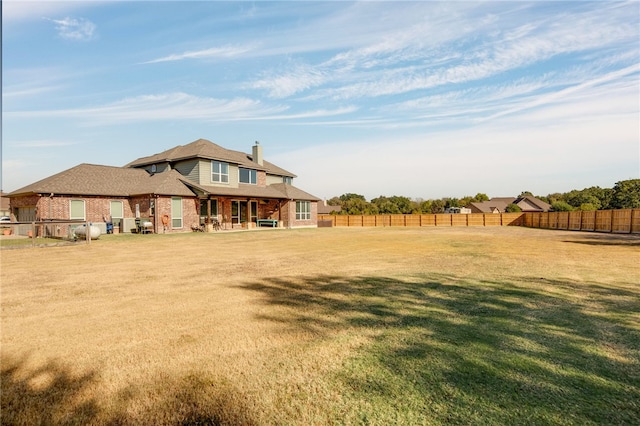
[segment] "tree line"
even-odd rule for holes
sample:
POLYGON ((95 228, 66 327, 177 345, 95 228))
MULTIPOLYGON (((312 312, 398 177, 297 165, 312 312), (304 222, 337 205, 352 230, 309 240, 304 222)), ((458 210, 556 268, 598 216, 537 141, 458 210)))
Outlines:
MULTIPOLYGON (((491 199, 484 193, 478 193, 474 196, 466 196, 461 198, 421 199, 413 199, 403 196, 380 196, 369 201, 362 195, 353 193, 346 193, 327 200, 327 205, 340 206, 342 210, 331 214, 358 215, 394 214, 433 214, 442 213, 449 207, 464 207, 473 202, 482 202, 491 199)), ((632 179, 617 182, 613 188, 601 188, 597 186, 563 193, 555 193, 544 196, 533 195, 530 191, 523 191, 520 196, 531 195, 551 205, 553 211, 594 210, 640 208, 640 179, 632 179)), ((513 204, 507 207, 507 211, 521 211, 517 205, 513 204)))

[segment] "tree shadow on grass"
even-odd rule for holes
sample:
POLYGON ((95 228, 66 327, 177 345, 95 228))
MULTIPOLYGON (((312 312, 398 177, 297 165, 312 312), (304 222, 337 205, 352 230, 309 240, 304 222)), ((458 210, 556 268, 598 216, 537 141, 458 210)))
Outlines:
POLYGON ((98 411, 97 405, 94 399, 78 401, 78 396, 95 380, 96 372, 91 372, 78 376, 71 374, 70 370, 59 363, 52 361, 34 370, 26 371, 25 365, 28 357, 17 359, 3 355, 1 375, 1 414, 2 424, 15 425, 52 425, 83 424, 85 420, 94 419, 98 411))
POLYGON ((563 292, 551 292, 519 276, 510 282, 474 281, 446 275, 432 274, 404 279, 377 277, 346 278, 331 276, 292 278, 270 278, 245 284, 244 288, 266 296, 265 303, 277 307, 263 318, 328 336, 337 331, 351 332, 356 335, 375 331, 370 344, 356 353, 338 374, 336 379, 354 401, 353 420, 357 422, 397 423, 399 418, 408 423, 514 424, 640 424, 640 327, 633 313, 640 311, 640 292, 617 290, 618 294, 597 306, 597 297, 602 296, 607 286, 577 284, 558 280, 551 285, 563 292), (588 305, 570 293, 587 291, 594 294, 588 305))
POLYGON ((640 246, 640 235, 636 234, 600 233, 589 234, 580 233, 576 239, 566 240, 564 241, 566 242, 578 244, 598 246, 624 246, 635 247, 640 246))
POLYGON ((1 407, 0 421, 2 425, 194 425, 255 425, 252 412, 244 396, 239 394, 231 383, 223 380, 208 380, 205 374, 194 373, 178 378, 165 378, 161 382, 148 384, 142 383, 131 384, 123 390, 105 407, 103 397, 94 393, 99 392, 98 373, 94 371, 79 375, 73 373, 71 368, 58 362, 51 361, 35 369, 27 367, 28 356, 20 357, 3 356, 1 375, 1 407))

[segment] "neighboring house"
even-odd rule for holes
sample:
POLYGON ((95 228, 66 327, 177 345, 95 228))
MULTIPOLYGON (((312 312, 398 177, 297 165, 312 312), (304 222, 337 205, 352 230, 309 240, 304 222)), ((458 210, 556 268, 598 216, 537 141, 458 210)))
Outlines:
POLYGON ((10 216, 10 205, 9 200, 4 192, 0 191, 0 216, 4 217, 5 216, 10 216))
POLYGON ((545 212, 551 210, 551 205, 532 196, 522 196, 517 198, 513 197, 496 197, 488 201, 471 203, 467 206, 471 211, 473 213, 504 213, 509 204, 514 204, 521 208, 521 212, 545 212))
POLYGON ((328 214, 337 213, 341 211, 341 206, 338 206, 328 205, 326 200, 321 201, 323 202, 318 203, 318 214, 326 215, 328 214))
POLYGON ((11 201, 11 212, 17 221, 82 219, 98 224, 112 221, 115 227, 121 224, 125 233, 135 227, 135 218, 142 218, 152 223, 154 232, 181 232, 217 219, 227 228, 254 227, 259 219, 270 219, 285 227, 317 227, 317 206, 319 199, 293 186, 295 175, 264 160, 261 147, 257 142, 250 154, 225 149, 203 138, 189 144, 176 147, 152 156, 140 158, 122 167, 82 164, 12 192, 8 196, 11 201))

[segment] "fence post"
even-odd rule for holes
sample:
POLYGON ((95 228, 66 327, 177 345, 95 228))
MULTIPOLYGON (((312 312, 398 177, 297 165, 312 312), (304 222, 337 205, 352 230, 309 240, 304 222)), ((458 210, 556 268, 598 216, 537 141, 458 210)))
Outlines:
POLYGON ((614 224, 614 214, 615 210, 611 210, 610 226, 610 230, 611 234, 613 232, 614 224))

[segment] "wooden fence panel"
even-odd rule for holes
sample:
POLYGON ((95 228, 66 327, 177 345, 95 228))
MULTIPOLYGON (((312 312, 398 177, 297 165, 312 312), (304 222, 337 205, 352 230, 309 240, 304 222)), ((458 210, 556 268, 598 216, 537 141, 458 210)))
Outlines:
POLYGON ((419 216, 421 216, 421 226, 436 226, 436 216, 433 214, 424 214, 419 216))
POLYGON ((612 210, 602 210, 596 211, 595 224, 595 231, 602 232, 610 232, 612 223, 611 218, 612 220, 612 210))
POLYGON ((451 214, 436 214, 436 226, 451 226, 451 214))
POLYGON ((569 212, 558 212, 557 219, 557 229, 566 230, 570 229, 569 228, 569 212))
POLYGON ((568 225, 568 229, 571 230, 580 230, 582 226, 582 211, 571 211, 573 212, 569 212, 568 225))
POLYGON ((371 215, 365 215, 363 216, 362 217, 361 226, 367 227, 371 227, 376 226, 377 218, 377 216, 371 215))
POLYGON ((467 214, 468 226, 484 226, 484 214, 480 213, 476 213, 472 214, 467 214))
POLYGON ((502 213, 501 215, 502 225, 505 226, 522 226, 524 223, 524 213, 502 213))
POLYGON ((502 219, 500 214, 494 214, 488 213, 490 214, 484 214, 485 227, 486 226, 500 226, 502 222, 501 218, 502 219))
POLYGON ((414 226, 418 227, 421 226, 420 219, 420 215, 405 215, 405 226, 414 226))
POLYGON ((389 226, 404 226, 404 219, 402 215, 398 215, 396 214, 394 215, 389 215, 389 226))
POLYGON ((630 233, 631 229, 632 209, 625 209, 623 210, 616 210, 612 211, 612 217, 611 232, 618 233, 630 233))
POLYGON ((596 217, 596 211, 583 211, 582 214, 582 219, 581 230, 586 231, 595 231, 596 217))
POLYGON ((468 214, 452 214, 451 217, 451 226, 467 226, 468 214))
POLYGON ((631 221, 630 232, 635 233, 640 233, 640 209, 633 209, 631 213, 631 221))

